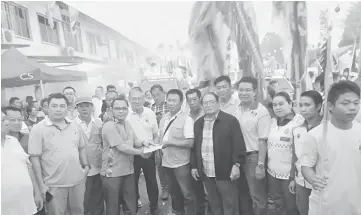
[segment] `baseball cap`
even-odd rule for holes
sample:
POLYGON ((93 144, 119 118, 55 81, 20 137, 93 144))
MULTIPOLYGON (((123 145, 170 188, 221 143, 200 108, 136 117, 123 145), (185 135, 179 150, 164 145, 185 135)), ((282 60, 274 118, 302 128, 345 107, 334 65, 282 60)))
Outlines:
POLYGON ((77 98, 77 99, 75 103, 75 105, 77 105, 81 103, 88 103, 93 104, 92 99, 91 97, 81 97, 77 98))

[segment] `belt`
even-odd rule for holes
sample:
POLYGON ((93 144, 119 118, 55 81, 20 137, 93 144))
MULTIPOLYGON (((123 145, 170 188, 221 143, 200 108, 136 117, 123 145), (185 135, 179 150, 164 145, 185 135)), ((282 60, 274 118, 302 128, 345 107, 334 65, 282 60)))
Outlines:
POLYGON ((253 154, 258 154, 258 151, 249 151, 251 152, 246 152, 246 156, 255 155, 253 154))

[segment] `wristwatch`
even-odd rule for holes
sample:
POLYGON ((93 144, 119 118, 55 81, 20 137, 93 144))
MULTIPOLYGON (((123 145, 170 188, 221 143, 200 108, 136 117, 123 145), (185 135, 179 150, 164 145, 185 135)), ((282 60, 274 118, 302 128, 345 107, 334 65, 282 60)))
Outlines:
POLYGON ((256 165, 261 169, 264 169, 264 164, 260 163, 256 165))

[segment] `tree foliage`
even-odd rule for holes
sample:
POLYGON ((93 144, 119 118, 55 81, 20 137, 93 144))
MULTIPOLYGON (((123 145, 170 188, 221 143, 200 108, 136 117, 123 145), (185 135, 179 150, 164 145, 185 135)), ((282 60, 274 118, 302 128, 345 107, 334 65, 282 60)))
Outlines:
POLYGON ((338 45, 340 47, 349 46, 347 45, 352 45, 357 37, 358 29, 359 26, 361 26, 361 1, 356 1, 358 2, 351 2, 352 6, 351 6, 346 18, 344 24, 345 25, 341 41, 338 45))

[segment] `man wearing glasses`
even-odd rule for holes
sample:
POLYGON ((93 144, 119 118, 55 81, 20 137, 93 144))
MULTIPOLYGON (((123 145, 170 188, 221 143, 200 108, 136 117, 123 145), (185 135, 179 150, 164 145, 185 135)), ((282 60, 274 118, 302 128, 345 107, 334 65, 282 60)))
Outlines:
MULTIPOLYGON (((158 126, 155 114, 151 109, 144 107, 145 99, 145 94, 140 87, 135 87, 130 90, 129 95, 132 110, 128 117, 129 124, 130 123, 135 135, 139 138, 147 141, 151 144, 157 143, 159 142, 158 133, 158 126)), ((145 177, 147 191, 150 203, 150 214, 155 215, 159 214, 158 203, 158 194, 159 196, 158 186, 156 178, 156 170, 154 153, 151 153, 149 158, 144 158, 140 156, 134 156, 135 180, 138 201, 138 205, 141 205, 138 186, 140 173, 142 169, 145 177)))
POLYGON ((140 140, 134 135, 132 127, 126 119, 129 112, 129 106, 127 101, 125 98, 117 97, 112 103, 112 114, 115 120, 106 122, 103 126, 102 132, 103 144, 102 163, 101 174, 103 190, 105 196, 106 208, 106 214, 111 215, 120 214, 119 199, 122 195, 129 210, 127 214, 136 215, 136 198, 134 174, 134 155, 138 155, 146 157, 149 155, 143 153, 143 146, 147 146, 148 141, 140 140))
POLYGON ((239 123, 235 117, 220 110, 220 101, 218 96, 213 93, 206 93, 202 99, 202 104, 204 109, 205 115, 197 120, 194 125, 194 132, 195 136, 191 159, 192 177, 196 180, 202 180, 206 188, 208 194, 208 198, 213 214, 234 215, 240 214, 238 206, 238 191, 236 181, 240 176, 240 166, 244 164, 245 145, 239 123))
POLYGON ((8 135, 15 137, 20 143, 26 153, 28 153, 28 145, 29 135, 30 134, 21 132, 23 120, 21 119, 23 118, 22 115, 21 110, 14 107, 12 106, 10 106, 3 109, 5 115, 6 115, 9 122, 9 125, 8 130, 9 128, 9 133, 8 135))

